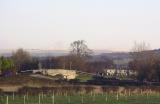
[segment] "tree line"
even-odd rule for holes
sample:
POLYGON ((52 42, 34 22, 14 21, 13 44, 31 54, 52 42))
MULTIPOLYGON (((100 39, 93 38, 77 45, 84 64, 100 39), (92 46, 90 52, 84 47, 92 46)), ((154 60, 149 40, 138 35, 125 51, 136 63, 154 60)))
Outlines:
POLYGON ((135 43, 135 44, 131 53, 130 53, 132 57, 132 61, 129 64, 129 68, 137 71, 137 75, 136 78, 140 81, 149 81, 160 82, 160 53, 152 50, 150 50, 149 45, 143 42, 141 43, 135 43))
POLYGON ((85 41, 83 40, 77 40, 79 41, 74 41, 70 46, 70 51, 68 55, 56 57, 32 57, 29 52, 28 52, 23 49, 19 49, 15 52, 13 52, 11 57, 1 57, 0 60, 0 69, 2 73, 6 74, 6 72, 12 72, 14 75, 21 71, 37 69, 39 68, 39 64, 41 64, 41 67, 44 69, 61 69, 76 70, 90 72, 94 73, 100 71, 105 68, 113 65, 113 61, 106 57, 104 61, 90 61, 90 60, 92 57, 93 51, 90 49, 88 47, 85 41), (5 64, 2 63, 7 63, 7 68, 5 64))
MULTIPOLYGON (((93 51, 89 49, 85 41, 81 40, 77 40, 79 41, 74 41, 70 46, 70 51, 68 55, 56 57, 48 57, 42 58, 36 57, 32 57, 29 52, 26 51, 22 49, 18 49, 17 51, 13 53, 11 57, 0 57, 0 70, 2 74, 7 75, 13 74, 14 75, 21 71, 37 69, 39 68, 39 64, 41 64, 41 68, 46 69, 61 69, 76 70, 94 73, 99 72, 103 72, 104 67, 105 68, 115 68, 113 60, 109 58, 105 57, 100 57, 103 58, 103 61, 92 61, 93 51)), ((154 52, 156 51, 151 51, 146 43, 135 43, 133 49, 130 53, 132 59, 133 60, 129 62, 128 67, 129 70, 134 70, 137 72, 136 76, 135 76, 137 80, 142 81, 151 81, 160 82, 160 53, 154 52)))

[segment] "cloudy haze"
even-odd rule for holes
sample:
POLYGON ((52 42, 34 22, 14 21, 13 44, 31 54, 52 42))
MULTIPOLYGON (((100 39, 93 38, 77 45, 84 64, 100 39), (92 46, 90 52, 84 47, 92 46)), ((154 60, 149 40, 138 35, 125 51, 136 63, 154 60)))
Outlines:
POLYGON ((87 41, 87 43, 91 49, 109 50, 120 51, 129 51, 133 45, 134 41, 140 42, 143 41, 148 42, 152 48, 160 48, 160 0, 0 0, 0 49, 14 49, 22 47, 29 49, 43 49, 64 50, 68 49, 69 45, 72 41, 82 39, 87 41))

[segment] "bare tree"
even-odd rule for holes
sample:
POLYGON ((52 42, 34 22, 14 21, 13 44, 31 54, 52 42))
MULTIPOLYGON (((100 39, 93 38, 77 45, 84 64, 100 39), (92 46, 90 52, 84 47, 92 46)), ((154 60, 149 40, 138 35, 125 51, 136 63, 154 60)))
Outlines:
POLYGON ((80 40, 76 41, 75 40, 72 44, 71 42, 71 54, 74 55, 82 57, 85 57, 90 56, 90 55, 92 52, 88 47, 85 42, 84 40, 80 40))
POLYGON ((134 52, 140 52, 145 51, 150 49, 150 45, 147 43, 143 42, 139 43, 135 42, 133 47, 132 50, 134 52))
POLYGON ((148 81, 152 81, 157 79, 156 76, 156 71, 155 67, 157 62, 159 59, 157 56, 157 54, 153 51, 149 49, 149 45, 143 42, 141 43, 135 43, 135 44, 132 50, 131 54, 133 61, 129 63, 131 64, 129 65, 131 69, 133 69, 137 71, 137 78, 142 81, 146 80, 148 81))
POLYGON ((88 47, 85 42, 84 40, 80 40, 76 41, 75 40, 72 44, 71 42, 71 49, 70 54, 68 60, 70 62, 68 62, 70 65, 70 69, 81 70, 86 71, 86 63, 87 59, 91 56, 92 52, 88 47))
POLYGON ((148 50, 150 50, 150 45, 144 42, 140 43, 135 42, 133 47, 131 51, 132 58, 135 59, 141 58, 144 57, 148 50))
POLYGON ((28 62, 31 62, 32 58, 28 52, 23 50, 24 49, 19 49, 14 53, 12 54, 12 58, 16 67, 16 68, 19 72, 21 65, 22 65, 28 62))

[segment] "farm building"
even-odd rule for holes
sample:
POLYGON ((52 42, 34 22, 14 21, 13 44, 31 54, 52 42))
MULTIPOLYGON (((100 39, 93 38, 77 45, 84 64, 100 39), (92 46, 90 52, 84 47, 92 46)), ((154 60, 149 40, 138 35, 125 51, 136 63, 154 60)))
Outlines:
POLYGON ((64 78, 69 79, 75 79, 77 75, 76 71, 74 70, 60 69, 41 69, 37 70, 33 70, 34 75, 36 73, 41 73, 45 75, 54 76, 59 75, 63 75, 64 78))
POLYGON ((136 75, 136 72, 132 70, 122 69, 104 69, 104 73, 108 76, 112 76, 116 75, 121 76, 136 75))

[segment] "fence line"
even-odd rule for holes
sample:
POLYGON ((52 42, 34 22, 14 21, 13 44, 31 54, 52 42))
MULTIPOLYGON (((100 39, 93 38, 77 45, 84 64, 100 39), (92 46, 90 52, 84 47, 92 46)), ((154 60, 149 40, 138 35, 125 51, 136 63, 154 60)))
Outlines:
POLYGON ((143 101, 143 102, 137 103, 140 104, 144 102, 146 103, 143 104, 149 104, 153 102, 155 104, 159 104, 160 100, 160 95, 154 94, 149 93, 141 95, 142 94, 134 94, 134 96, 131 92, 130 95, 126 93, 127 94, 121 95, 121 94, 117 92, 116 94, 110 94, 106 93, 102 94, 97 94, 92 92, 91 94, 84 94, 70 95, 66 93, 65 95, 59 94, 60 95, 55 95, 53 91, 53 94, 49 94, 47 95, 42 92, 43 93, 39 93, 36 97, 36 95, 30 95, 25 94, 22 96, 23 95, 18 95, 14 94, 14 98, 13 100, 13 95, 4 95, 2 99, 0 99, 1 102, 4 98, 5 99, 3 104, 60 104, 75 104, 75 102, 80 102, 77 104, 93 104, 94 102, 99 103, 97 102, 102 102, 98 104, 101 104, 103 102, 111 104, 116 103, 120 103, 126 101, 124 102, 137 101, 135 102, 144 100, 143 101), (28 98, 26 97, 28 96, 28 98))

